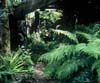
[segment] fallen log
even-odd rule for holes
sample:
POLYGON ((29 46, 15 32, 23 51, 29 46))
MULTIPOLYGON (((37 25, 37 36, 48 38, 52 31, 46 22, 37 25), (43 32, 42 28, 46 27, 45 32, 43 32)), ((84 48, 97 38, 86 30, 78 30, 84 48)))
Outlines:
POLYGON ((19 4, 15 9, 14 13, 16 18, 21 18, 19 17, 24 16, 29 13, 37 9, 50 4, 55 2, 56 1, 58 0, 25 0, 19 4))

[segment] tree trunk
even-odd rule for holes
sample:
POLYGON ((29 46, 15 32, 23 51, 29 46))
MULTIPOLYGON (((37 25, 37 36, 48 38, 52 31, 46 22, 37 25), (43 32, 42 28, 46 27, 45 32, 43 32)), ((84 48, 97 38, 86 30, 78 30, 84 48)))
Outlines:
POLYGON ((8 15, 6 5, 5 3, 5 6, 3 2, 1 2, 0 9, 0 53, 2 54, 10 52, 10 31, 8 21, 9 23, 8 19, 8 15))

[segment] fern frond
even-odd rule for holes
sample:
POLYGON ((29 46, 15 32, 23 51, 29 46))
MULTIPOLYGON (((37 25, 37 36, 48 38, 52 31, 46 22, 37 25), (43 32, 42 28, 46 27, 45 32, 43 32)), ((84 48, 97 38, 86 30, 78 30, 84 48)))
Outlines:
POLYGON ((57 62, 53 62, 55 63, 51 63, 47 64, 44 70, 45 75, 48 76, 53 76, 54 77, 56 72, 60 65, 60 61, 59 63, 57 62))
MULTIPOLYGON (((39 57, 41 58, 38 60, 42 60, 45 61, 45 59, 48 63, 45 69, 46 69, 46 71, 48 74, 49 75, 57 76, 57 78, 62 79, 66 78, 70 78, 70 75, 71 77, 73 73, 78 71, 80 67, 82 68, 91 66, 94 62, 91 61, 94 60, 98 60, 100 57, 100 39, 95 37, 94 35, 92 39, 92 35, 85 33, 81 33, 83 34, 79 33, 89 40, 89 42, 87 43, 79 43, 75 45, 66 45, 62 44, 57 48, 53 50, 50 52, 46 53, 39 57)), ((100 68, 99 70, 99 65, 100 61, 99 61, 92 66, 92 70, 96 68, 97 72, 99 72, 100 68)), ((98 79, 100 75, 100 74, 98 74, 98 79)))
POLYGON ((96 70, 97 74, 97 77, 98 83, 100 82, 100 60, 96 60, 94 64, 92 66, 92 71, 95 70, 96 70))
POLYGON ((90 34, 83 32, 76 31, 76 34, 80 36, 88 41, 92 41, 96 39, 98 38, 94 35, 92 34, 90 34))
POLYGON ((100 83, 100 68, 98 68, 97 71, 98 76, 97 77, 98 83, 100 83))
POLYGON ((94 70, 100 68, 100 60, 96 60, 92 66, 92 70, 94 70))
POLYGON ((59 34, 61 34, 66 36, 70 39, 76 42, 77 44, 78 42, 78 41, 76 36, 77 35, 68 31, 65 31, 57 29, 55 30, 56 29, 51 29, 54 33, 59 34))
POLYGON ((78 71, 79 67, 85 63, 81 60, 67 60, 69 61, 65 61, 61 67, 59 68, 57 72, 56 72, 59 79, 62 79, 67 78, 68 79, 73 73, 78 71))
POLYGON ((100 58, 100 42, 98 41, 93 41, 95 42, 91 42, 87 44, 86 48, 84 48, 84 52, 90 55, 91 56, 92 56, 97 59, 100 58))
POLYGON ((55 49, 50 52, 44 54, 38 59, 41 60, 45 60, 51 63, 53 63, 55 60, 55 62, 61 60, 62 58, 63 60, 65 56, 69 56, 73 53, 75 48, 74 45, 61 45, 56 49, 55 49))
POLYGON ((33 63, 30 56, 29 57, 29 53, 25 54, 24 50, 23 52, 22 49, 18 50, 16 53, 12 53, 5 55, 7 56, 0 56, 0 63, 1 61, 0 66, 0 71, 4 71, 17 73, 26 71, 30 71, 27 69, 29 69, 31 65, 32 66, 33 63), (28 66, 25 66, 26 65, 28 66))
POLYGON ((80 43, 76 45, 75 46, 75 52, 78 52, 83 51, 84 48, 86 48, 86 44, 84 43, 80 43))

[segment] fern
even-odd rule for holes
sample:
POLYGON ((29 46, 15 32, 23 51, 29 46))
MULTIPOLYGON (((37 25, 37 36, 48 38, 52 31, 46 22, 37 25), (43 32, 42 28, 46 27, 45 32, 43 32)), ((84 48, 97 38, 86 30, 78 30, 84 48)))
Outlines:
POLYGON ((92 66, 92 71, 96 70, 97 74, 98 79, 97 77, 98 82, 100 82, 100 60, 96 60, 92 66))
POLYGON ((77 52, 83 51, 84 48, 86 48, 86 44, 84 43, 80 43, 76 45, 75 46, 75 50, 74 48, 75 52, 77 52))
POLYGON ((78 71, 80 66, 83 65, 84 65, 82 60, 67 60, 69 61, 65 61, 62 65, 57 71, 57 75, 59 79, 62 79, 67 78, 68 80, 69 76, 70 78, 73 73, 78 71))
POLYGON ((44 54, 38 59, 41 60, 47 60, 49 62, 53 63, 54 61, 58 61, 64 59, 66 56, 68 60, 69 59, 70 59, 71 56, 72 58, 72 55, 76 55, 74 54, 82 51, 82 50, 86 48, 86 44, 84 43, 80 43, 82 44, 72 45, 68 45, 60 44, 60 46, 59 47, 55 49, 50 52, 44 54), (68 58, 68 57, 69 57, 69 58, 68 58))
POLYGON ((100 66, 100 60, 96 60, 94 64, 92 66, 92 71, 99 68, 100 66))
MULTIPOLYGON (((62 79, 66 78, 70 78, 70 75, 71 77, 73 73, 78 71, 80 67, 83 68, 86 66, 88 67, 90 63, 91 64, 93 64, 93 62, 91 63, 91 58, 98 59, 99 59, 100 53, 99 49, 100 51, 100 42, 96 40, 93 42, 89 42, 88 44, 82 43, 80 43, 76 45, 61 45, 57 48, 53 50, 50 52, 46 53, 41 56, 39 60, 47 61, 48 63, 45 70, 46 70, 46 74, 47 72, 50 76, 51 75, 53 74, 53 76, 55 71, 55 77, 57 74, 57 78, 62 79)), ((96 68, 96 67, 97 66, 93 67, 96 68)))
MULTIPOLYGON (((73 60, 72 56, 73 58, 74 56, 77 51, 81 51, 83 48, 81 47, 85 44, 81 44, 76 46, 81 48, 77 49, 74 47, 77 45, 61 45, 56 49, 55 49, 50 52, 43 54, 39 59, 39 60, 48 61, 48 63, 46 67, 46 74, 48 72, 51 76, 52 72, 54 72, 56 69, 58 74, 57 76, 60 78, 61 74, 60 76, 60 69, 62 72, 61 67, 63 69, 62 67, 64 67, 64 70, 62 71, 65 71, 65 73, 68 73, 69 76, 71 72, 72 74, 76 69, 77 68, 78 70, 78 66, 82 63, 76 64, 76 67, 75 65, 74 67, 75 64, 73 64, 77 62, 77 60, 73 60), (73 69, 69 71, 69 68, 68 71, 69 72, 66 72, 67 70, 65 65, 67 65, 68 64, 67 68, 69 66, 70 69, 73 69), (73 67, 74 68, 70 68, 70 67, 71 66, 69 65, 74 65, 72 66, 71 67, 73 67), (69 64, 69 62, 73 62, 70 64, 69 64), (66 63, 67 61, 68 63, 66 63), (57 69, 58 67, 58 71, 57 69), (61 65, 62 63, 62 66, 61 65)), ((64 78, 64 77, 65 76, 61 77, 64 78)))
POLYGON ((68 37, 70 39, 77 43, 78 43, 78 41, 76 36, 77 35, 68 31, 58 30, 60 29, 54 30, 56 29, 51 29, 54 33, 59 34, 63 34, 63 35, 68 37))
POLYGON ((28 72, 29 70, 29 65, 30 67, 33 63, 31 60, 31 56, 30 58, 29 54, 25 54, 25 52, 21 50, 19 50, 15 53, 12 53, 5 56, 0 56, 0 63, 1 61, 0 66, 0 72, 6 71, 9 72, 13 72, 11 73, 15 72, 13 73, 26 72, 24 71, 28 72), (28 63, 28 65, 26 68, 23 66, 27 65, 28 63))
POLYGON ((83 70, 86 68, 88 69, 92 69, 92 72, 96 70, 96 71, 98 75, 98 82, 100 82, 100 66, 99 68, 100 62, 100 38, 98 36, 99 32, 94 32, 96 31, 88 33, 87 32, 77 31, 74 33, 73 33, 66 31, 60 30, 56 30, 52 29, 53 32, 60 35, 60 34, 65 36, 66 37, 70 39, 68 40, 72 40, 76 42, 76 44, 69 44, 71 45, 67 44, 68 45, 64 44, 60 44, 58 48, 55 48, 51 51, 46 53, 41 56, 40 56, 39 60, 46 61, 47 61, 47 64, 45 68, 45 73, 49 75, 55 77, 53 78, 64 79, 70 79, 71 75, 72 77, 74 73, 80 72, 80 69, 83 70), (78 43, 82 40, 77 38, 80 36, 80 38, 87 40, 89 42, 85 42, 83 41, 82 43, 78 43))
POLYGON ((100 40, 98 36, 99 32, 100 31, 94 32, 94 34, 92 34, 81 32, 76 33, 82 36, 88 40, 88 42, 86 46, 86 47, 82 50, 90 56, 90 57, 94 57, 95 59, 94 63, 92 63, 93 65, 92 64, 91 68, 94 72, 96 69, 97 75, 97 77, 98 83, 100 82, 100 40))
POLYGON ((96 58, 96 59, 100 58, 100 48, 99 44, 100 46, 100 41, 96 41, 96 40, 93 42, 91 42, 87 44, 86 48, 84 48, 84 52, 85 52, 90 55, 96 58))
POLYGON ((76 31, 76 33, 79 37, 80 36, 89 42, 89 41, 93 41, 98 38, 95 36, 96 35, 86 33, 84 32, 80 32, 76 31))
POLYGON ((99 22, 97 23, 98 22, 90 24, 88 26, 81 24, 83 25, 76 25, 75 28, 76 26, 76 31, 90 33, 88 34, 93 34, 99 31, 100 31, 100 23, 99 22))
POLYGON ((38 59, 41 60, 46 60, 51 63, 53 63, 55 60, 55 62, 60 60, 64 59, 65 55, 69 56, 70 55, 71 55, 74 50, 74 45, 63 45, 61 44, 58 48, 53 50, 50 52, 44 54, 38 59))
MULTIPOLYGON (((97 75, 98 73, 97 79, 98 83, 100 83, 100 68, 97 69, 97 75)), ((99 63, 99 65, 100 65, 100 64, 99 63)))

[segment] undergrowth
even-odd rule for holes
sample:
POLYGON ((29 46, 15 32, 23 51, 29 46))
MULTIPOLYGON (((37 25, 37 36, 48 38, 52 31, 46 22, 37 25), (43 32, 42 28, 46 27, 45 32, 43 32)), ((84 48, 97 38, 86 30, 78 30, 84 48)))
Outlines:
POLYGON ((100 28, 100 24, 94 24, 93 26, 92 24, 92 29, 90 25, 84 27, 84 31, 82 30, 83 28, 83 26, 77 26, 77 29, 73 32, 65 31, 58 29, 52 29, 53 32, 59 36, 62 35, 69 40, 64 43, 59 43, 58 47, 55 48, 46 53, 42 54, 42 56, 40 56, 39 61, 43 61, 47 63, 44 71, 45 73, 45 75, 50 76, 55 79, 66 80, 74 79, 74 81, 69 81, 69 83, 96 83, 96 82, 100 83, 100 51, 100 39, 99 34, 100 28), (79 73, 81 77, 76 76, 78 75, 79 73), (73 43, 69 43, 70 40, 73 43))

